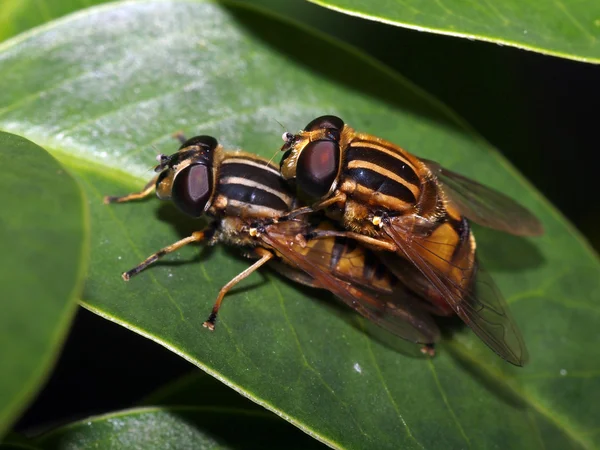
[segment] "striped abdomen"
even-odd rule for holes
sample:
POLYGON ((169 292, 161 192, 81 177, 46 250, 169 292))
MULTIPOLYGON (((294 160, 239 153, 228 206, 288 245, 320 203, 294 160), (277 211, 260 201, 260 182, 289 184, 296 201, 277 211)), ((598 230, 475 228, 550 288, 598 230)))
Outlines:
MULTIPOLYGON (((394 276, 372 251, 358 244, 355 240, 341 237, 329 237, 309 240, 305 249, 301 250, 309 260, 313 261, 339 278, 368 288, 374 291, 384 293, 391 293, 397 281, 394 276)), ((323 222, 317 227, 320 231, 333 229, 328 222, 323 222)))
MULTIPOLYGON (((456 219, 447 214, 433 225, 426 236, 414 235, 412 249, 431 267, 444 282, 446 288, 456 293, 459 298, 464 296, 470 291, 476 271, 476 245, 468 220, 464 218, 456 219)), ((382 257, 391 270, 397 276, 412 290, 432 303, 437 309, 436 314, 443 315, 451 314, 453 310, 446 300, 447 292, 441 292, 434 288, 431 282, 416 268, 424 266, 416 260, 417 266, 397 254, 386 255, 382 257)), ((402 217, 392 218, 391 227, 397 226, 395 221, 403 221, 402 217)))
POLYGON ((218 173, 218 180, 217 195, 222 199, 226 199, 226 206, 223 211, 227 215, 246 217, 267 218, 277 217, 291 210, 293 203, 293 198, 277 169, 261 158, 241 153, 226 154, 220 165, 218 173))
POLYGON ((352 190, 345 192, 360 201, 384 209, 401 212, 413 209, 421 197, 421 184, 416 161, 398 147, 382 140, 371 138, 358 134, 345 149, 343 173, 341 188, 343 192, 347 186, 352 190))

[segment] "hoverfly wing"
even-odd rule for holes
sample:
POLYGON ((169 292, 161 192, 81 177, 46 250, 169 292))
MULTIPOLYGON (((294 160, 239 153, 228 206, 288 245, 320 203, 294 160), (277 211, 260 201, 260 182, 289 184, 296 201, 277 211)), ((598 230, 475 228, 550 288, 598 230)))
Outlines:
POLYGON ((314 281, 313 286, 328 290, 361 315, 385 329, 402 338, 415 343, 429 344, 438 341, 440 335, 438 327, 430 316, 418 306, 421 300, 398 283, 389 293, 372 288, 359 277, 343 279, 332 272, 329 263, 332 256, 312 248, 307 252, 305 247, 290 238, 290 222, 283 222, 268 227, 260 237, 267 246, 272 248, 286 260, 306 273, 314 281), (283 233, 278 229, 280 225, 285 229, 283 233))
POLYGON ((480 225, 519 236, 535 236, 543 234, 543 227, 539 220, 527 209, 503 194, 455 172, 448 170, 431 160, 421 159, 436 176, 449 200, 459 209, 462 215, 480 225))
POLYGON ((276 271, 281 275, 295 282, 309 287, 318 288, 318 286, 313 278, 309 276, 306 272, 302 271, 282 262, 275 260, 271 260, 273 261, 269 261, 269 267, 276 271))
POLYGON ((475 333, 483 341, 496 353, 508 362, 518 366, 524 365, 528 358, 527 350, 519 330, 509 311, 508 306, 491 278, 478 264, 474 258, 468 258, 463 265, 453 264, 432 249, 438 242, 428 242, 427 238, 412 235, 406 237, 402 231, 392 225, 384 228, 386 232, 408 260, 417 267, 423 275, 454 311, 475 333), (440 270, 443 265, 469 275, 471 282, 462 285, 440 270))

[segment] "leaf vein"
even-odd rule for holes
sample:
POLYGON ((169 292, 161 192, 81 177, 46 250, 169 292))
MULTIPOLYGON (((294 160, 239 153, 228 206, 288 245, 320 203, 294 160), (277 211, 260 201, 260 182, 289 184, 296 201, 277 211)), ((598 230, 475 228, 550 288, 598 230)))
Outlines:
POLYGON ((296 343, 303 365, 313 373, 316 377, 331 394, 343 407, 351 418, 362 435, 369 439, 371 438, 363 429, 360 423, 352 413, 352 410, 347 403, 340 399, 335 392, 323 378, 320 372, 313 367, 308 361, 305 354, 297 334, 295 328, 290 320, 286 310, 284 298, 279 288, 275 283, 271 283, 274 289, 277 294, 284 318, 290 329, 296 343))
POLYGON ((399 408, 397 403, 393 397, 390 391, 386 380, 383 376, 382 372, 372 347, 371 338, 366 332, 363 321, 361 321, 361 327, 362 331, 367 343, 367 347, 371 356, 373 364, 376 370, 377 375, 380 380, 388 398, 393 407, 396 412, 398 418, 404 427, 409 438, 415 442, 419 447, 423 449, 425 448, 416 438, 412 433, 407 423, 400 412, 399 408))
POLYGON ((437 375, 435 368, 431 359, 428 360, 428 365, 431 372, 434 380, 442 399, 454 421, 460 433, 465 440, 470 449, 472 446, 469 438, 466 434, 458 418, 452 408, 448 400, 446 393, 441 384, 437 375))

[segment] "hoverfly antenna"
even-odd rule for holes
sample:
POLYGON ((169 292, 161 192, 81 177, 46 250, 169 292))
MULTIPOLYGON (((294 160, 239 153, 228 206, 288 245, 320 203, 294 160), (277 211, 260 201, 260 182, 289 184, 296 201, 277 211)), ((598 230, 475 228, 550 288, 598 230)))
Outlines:
POLYGON ((288 128, 286 127, 280 122, 276 119, 272 119, 274 120, 279 124, 282 129, 286 130, 288 128))
POLYGON ((276 156, 280 151, 281 150, 276 150, 275 152, 265 165, 267 166, 271 164, 276 156))

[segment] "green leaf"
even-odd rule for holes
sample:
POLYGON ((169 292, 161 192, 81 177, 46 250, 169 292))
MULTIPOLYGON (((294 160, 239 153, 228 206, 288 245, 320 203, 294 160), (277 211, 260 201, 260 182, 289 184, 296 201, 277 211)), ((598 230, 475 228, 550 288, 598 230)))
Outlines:
POLYGON ((45 450, 78 448, 125 449, 164 449, 168 448, 181 449, 244 449, 289 448, 295 449, 318 448, 316 442, 267 411, 241 410, 230 408, 187 406, 176 407, 149 407, 132 409, 90 418, 61 427, 37 438, 35 442, 45 450))
POLYGON ((42 148, 19 136, 0 132, 0 166, 4 168, 0 181, 0 309, 0 359, 2 366, 0 377, 0 436, 7 429, 18 414, 38 390, 57 354, 74 312, 75 298, 79 294, 85 272, 85 260, 87 256, 85 210, 80 189, 72 178, 53 157, 42 148))
POLYGON ((0 124, 2 128, 25 133, 50 148, 77 175, 90 202, 92 237, 91 267, 84 294, 84 306, 166 346, 246 396, 273 411, 330 445, 351 448, 440 448, 489 447, 524 448, 589 448, 600 445, 600 435, 594 432, 600 405, 590 400, 600 392, 599 363, 589 352, 599 345, 597 298, 600 292, 598 259, 574 229, 494 151, 452 112, 396 74, 347 47, 243 5, 153 1, 111 5, 81 13, 0 46, 0 124), (431 361, 414 356, 415 347, 387 336, 373 336, 370 327, 323 293, 296 286, 265 270, 249 279, 227 296, 215 333, 201 328, 220 287, 248 265, 248 261, 235 256, 235 250, 187 248, 125 284, 119 275, 156 250, 198 229, 202 224, 182 217, 172 206, 152 200, 122 205, 102 205, 102 196, 138 190, 151 175, 156 152, 171 153, 177 146, 170 137, 173 132, 213 134, 229 148, 243 147, 270 158, 280 146, 281 124, 294 131, 324 112, 338 114, 355 127, 389 139, 422 156, 433 159, 519 199, 542 219, 547 235, 534 239, 520 239, 481 229, 476 230, 481 256, 510 303, 530 350, 531 363, 521 370, 499 360, 465 328, 440 346, 439 355, 431 361))
POLYGON ((183 376, 161 387, 139 402, 139 406, 196 406, 227 407, 233 409, 249 411, 260 411, 265 412, 263 408, 234 391, 226 386, 218 380, 201 371, 196 371, 183 376))
MULTIPOLYGON (((216 379, 200 371, 196 371, 164 386, 153 393, 141 402, 142 406, 153 407, 158 406, 172 408, 189 407, 198 412, 198 426, 204 431, 213 431, 213 434, 224 437, 230 436, 232 428, 236 430, 236 447, 247 448, 252 442, 260 442, 262 448, 323 448, 322 444, 311 438, 306 434, 227 387, 216 379), (216 421, 223 420, 220 416, 226 416, 227 423, 226 434, 222 430, 214 427, 208 428, 207 416, 214 412, 217 416, 216 421), (253 424, 249 426, 248 418, 252 419, 253 424), (264 441, 269 438, 269 442, 264 441)), ((215 420, 209 420, 212 426, 215 420)))
POLYGON ((556 56, 592 63, 600 63, 600 2, 589 0, 565 2, 558 0, 507 0, 496 2, 490 0, 474 3, 468 3, 457 0, 424 2, 417 0, 390 1, 344 0, 308 0, 314 3, 347 14, 388 24, 424 31, 497 43, 556 56))
POLYGON ((21 32, 72 12, 95 4, 104 3, 109 0, 3 0, 0 4, 0 41, 4 40, 21 32))
POLYGON ((0 450, 42 450, 38 446, 33 443, 30 439, 14 432, 9 432, 2 440, 0 443, 0 450))

